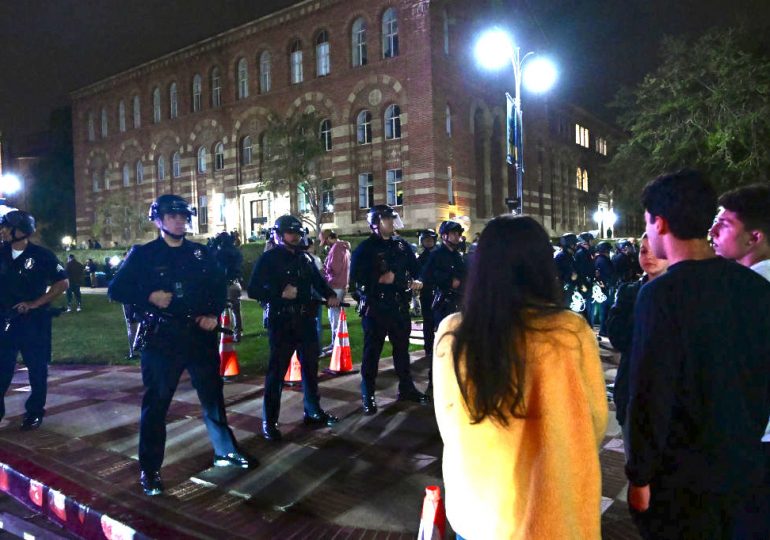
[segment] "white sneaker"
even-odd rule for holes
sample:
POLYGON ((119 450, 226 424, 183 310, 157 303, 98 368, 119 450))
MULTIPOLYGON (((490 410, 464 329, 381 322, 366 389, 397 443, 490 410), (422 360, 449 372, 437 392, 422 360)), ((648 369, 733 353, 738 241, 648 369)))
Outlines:
POLYGON ((66 311, 67 313, 72 312, 72 311, 71 307, 67 307, 66 311))
POLYGON ((76 310, 77 312, 81 312, 82 310, 81 306, 78 306, 76 310))

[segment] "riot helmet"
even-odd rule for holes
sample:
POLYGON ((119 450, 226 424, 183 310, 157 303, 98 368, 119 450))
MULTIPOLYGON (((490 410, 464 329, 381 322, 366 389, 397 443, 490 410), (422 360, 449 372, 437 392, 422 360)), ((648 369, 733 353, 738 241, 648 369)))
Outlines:
POLYGON ((302 225, 301 221, 297 217, 287 214, 277 218, 274 225, 271 230, 273 234, 273 240, 275 244, 286 245, 283 238, 285 233, 294 233, 298 235, 299 242, 293 247, 301 247, 305 246, 304 239, 306 230, 302 225))
POLYGON ((625 239, 621 240, 619 240, 616 244, 616 249, 622 251, 627 250, 632 247, 632 246, 631 242, 625 239))
POLYGON ((559 240, 559 244, 562 249, 574 249, 578 242, 578 237, 573 233, 567 233, 562 235, 559 240))
POLYGON ((36 228, 35 218, 30 214, 24 211, 13 209, 3 215, 0 219, 0 226, 10 228, 12 241, 22 240, 29 237, 35 232, 36 228), (17 232, 22 234, 21 238, 16 237, 17 232))
POLYGON ((427 238, 431 238, 435 241, 438 237, 438 235, 435 230, 431 229, 424 229, 419 232, 418 237, 418 241, 421 246, 423 241, 423 240, 427 238))
POLYGON ((367 214, 367 221, 371 230, 378 230, 381 219, 386 219, 388 218, 393 219, 393 226, 394 230, 403 228, 403 224, 398 213, 389 205, 381 204, 379 205, 375 205, 370 208, 367 214))
POLYGON ((590 244, 595 238, 593 234, 589 232, 581 232, 578 236, 580 243, 584 243, 589 245, 590 247, 590 244))
POLYGON ((150 221, 162 220, 164 215, 173 213, 185 215, 190 224, 193 216, 197 216, 197 209, 193 207, 183 198, 177 195, 171 194, 165 194, 159 196, 151 205, 149 210, 148 217, 150 221))
POLYGON ((612 248, 612 244, 608 241, 600 241, 596 246, 596 251, 599 253, 603 253, 608 254, 611 252, 612 248))
POLYGON ((439 230, 439 234, 442 236, 451 232, 457 232, 461 234, 465 231, 461 224, 455 221, 450 220, 446 220, 441 223, 439 230))

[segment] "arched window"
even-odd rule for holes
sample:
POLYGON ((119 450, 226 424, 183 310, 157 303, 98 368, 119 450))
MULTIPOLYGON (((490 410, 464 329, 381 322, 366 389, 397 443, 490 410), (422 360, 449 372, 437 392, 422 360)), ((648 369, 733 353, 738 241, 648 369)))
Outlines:
POLYGON ((100 190, 100 181, 98 172, 94 171, 92 175, 92 191, 95 192, 99 192, 100 190))
POLYGON ((582 169, 581 167, 577 167, 576 174, 576 185, 577 189, 582 189, 582 169))
POLYGON ((137 184, 141 184, 143 182, 144 178, 144 171, 143 164, 141 160, 137 160, 135 165, 136 173, 136 180, 137 184))
POLYGON ((238 99, 242 99, 247 98, 249 94, 248 85, 248 67, 246 58, 241 58, 238 62, 237 68, 238 78, 238 99))
POLYGON ((193 112, 198 112, 201 110, 202 100, 202 80, 200 75, 196 74, 193 79, 192 88, 192 106, 193 112))
POLYGON ((158 159, 157 164, 157 171, 158 181, 162 181, 166 179, 166 165, 164 156, 160 155, 158 159))
POLYGON ((391 58, 399 55, 399 47, 398 24, 397 15, 394 8, 390 8, 383 13, 382 24, 382 34, 383 58, 391 58))
POLYGON ((206 148, 202 146, 199 149, 197 155, 197 169, 199 173, 205 173, 207 169, 207 155, 206 148))
POLYGON ((271 87, 271 54, 267 51, 263 51, 260 56, 260 92, 264 94, 270 91, 271 87))
POLYGON ((332 148, 332 132, 331 121, 328 119, 324 119, 320 125, 320 138, 323 146, 326 151, 330 151, 332 148))
POLYGON ((212 107, 221 107, 221 94, 222 90, 220 73, 218 68, 214 67, 211 73, 211 81, 212 103, 212 107))
POLYGON ((87 125, 88 137, 88 141, 95 141, 95 121, 93 112, 89 112, 88 115, 87 125))
POLYGON ((588 179, 588 174, 587 169, 583 169, 582 180, 582 190, 586 192, 590 191, 589 190, 588 179))
POLYGON ((133 96, 133 127, 136 129, 140 128, 141 124, 141 118, 140 99, 138 95, 133 96))
POLYGON ((125 102, 122 100, 120 100, 118 108, 119 130, 121 132, 126 132, 126 113, 125 102))
POLYGON ((316 66, 317 76, 321 77, 329 75, 330 71, 330 49, 328 33, 325 29, 318 34, 316 41, 316 66))
POLYGON ((214 157, 214 169, 219 171, 224 169, 224 146, 222 142, 215 144, 214 157))
POLYGON ((158 124, 161 120, 161 97, 160 90, 157 86, 153 91, 153 122, 158 124))
POLYGON ((449 29, 449 18, 448 14, 446 10, 443 10, 443 46, 445 55, 449 55, 450 42, 449 29))
POLYGON ((181 176, 181 160, 179 152, 175 152, 172 157, 172 174, 174 178, 181 176))
POLYGON ((445 113, 446 133, 448 137, 452 138, 452 121, 451 108, 449 104, 446 105, 445 113))
POLYGON ((388 106, 385 113, 385 138, 389 140, 401 138, 401 115, 400 106, 393 104, 388 106))
POLYGON ((122 181, 123 187, 129 187, 130 185, 130 169, 129 164, 125 163, 122 168, 122 181))
POLYGON ((101 137, 106 138, 108 134, 108 121, 107 110, 103 107, 101 110, 101 137))
POLYGON ((170 85, 169 90, 169 97, 170 109, 169 111, 171 119, 177 118, 178 114, 178 97, 177 86, 176 81, 170 85))
POLYGON ((303 59, 301 42, 297 39, 292 43, 290 51, 290 79, 292 84, 297 84, 303 82, 303 68, 302 61, 303 59))
POLYGON ((362 110, 357 117, 357 140, 358 144, 368 144, 372 142, 372 129, 371 125, 372 115, 368 110, 362 110))
POLYGON ((352 46, 352 63, 353 67, 363 66, 367 64, 367 28, 365 20, 362 18, 358 18, 353 23, 351 32, 352 46))
POLYGON ((242 139, 241 148, 241 162, 243 166, 251 165, 252 161, 252 140, 250 136, 246 136, 242 139))

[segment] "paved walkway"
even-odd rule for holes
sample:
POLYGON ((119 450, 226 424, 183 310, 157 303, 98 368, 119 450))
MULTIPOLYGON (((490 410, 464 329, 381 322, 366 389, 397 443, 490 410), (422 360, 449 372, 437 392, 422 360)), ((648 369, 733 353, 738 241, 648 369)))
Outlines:
MULTIPOLYGON (((368 418, 360 414, 359 375, 321 378, 322 405, 343 419, 335 428, 306 429, 302 424, 301 391, 292 388, 284 390, 281 419, 284 442, 270 444, 257 435, 261 419, 262 378, 245 379, 225 386, 229 421, 244 452, 259 459, 261 465, 249 471, 211 468, 212 453, 199 412, 198 400, 186 377, 180 385, 169 412, 167 454, 162 472, 167 490, 165 496, 150 498, 143 496, 137 482, 138 415, 142 391, 140 372, 134 367, 51 366, 47 414, 40 430, 24 434, 17 430, 28 390, 25 371, 18 371, 6 399, 8 417, 0 425, 0 488, 64 525, 72 533, 91 538, 380 538, 385 539, 414 538, 417 533, 425 485, 441 484, 441 442, 431 407, 394 401, 397 383, 390 359, 382 359, 378 387, 379 414, 368 418)), ((623 455, 618 426, 612 423, 600 454, 603 474, 603 538, 638 538, 629 518, 624 500, 623 455)), ((427 361, 413 352, 413 370, 418 387, 426 386, 427 361)), ((612 379, 614 355, 604 349, 605 368, 612 379)))

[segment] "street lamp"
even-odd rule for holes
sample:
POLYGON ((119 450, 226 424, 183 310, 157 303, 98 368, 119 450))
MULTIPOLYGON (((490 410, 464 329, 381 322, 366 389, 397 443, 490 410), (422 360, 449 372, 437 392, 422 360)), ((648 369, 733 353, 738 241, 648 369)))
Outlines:
POLYGON ((606 237, 606 229, 612 229, 617 220, 617 214, 611 209, 606 209, 602 207, 595 212, 593 217, 599 229, 599 237, 606 237))
POLYGON ((21 181, 16 175, 8 173, 0 176, 0 204, 6 204, 6 198, 8 195, 12 195, 21 189, 21 181))
POLYGON ((508 144, 508 163, 514 166, 516 177, 516 198, 505 199, 512 213, 520 215, 523 213, 523 176, 524 172, 523 155, 523 133, 521 99, 521 86, 522 82, 530 92, 541 93, 550 89, 556 81, 557 73, 554 64, 545 58, 535 56, 535 52, 528 52, 522 56, 520 47, 514 45, 509 35, 501 28, 494 28, 480 35, 475 48, 475 56, 480 65, 487 69, 500 69, 508 63, 513 67, 515 96, 513 97, 506 93, 508 104, 507 140, 508 144))

